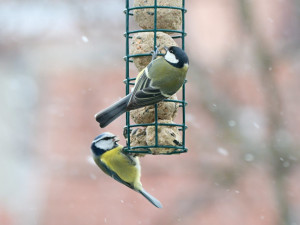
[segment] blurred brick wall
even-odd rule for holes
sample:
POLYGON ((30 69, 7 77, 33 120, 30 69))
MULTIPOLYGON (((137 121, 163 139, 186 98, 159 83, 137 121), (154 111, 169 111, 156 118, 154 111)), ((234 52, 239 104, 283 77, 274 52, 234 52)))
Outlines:
POLYGON ((122 137, 122 129, 125 123, 124 117, 118 119, 106 129, 100 129, 94 119, 94 114, 124 95, 124 63, 122 59, 125 50, 123 34, 124 28, 123 1, 114 0, 109 3, 103 1, 41 2, 32 1, 21 3, 6 1, 0 4, 0 18, 10 18, 7 8, 15 12, 22 12, 21 18, 0 23, 5 31, 0 40, 1 74, 1 98, 7 111, 1 113, 1 181, 4 185, 0 189, 0 224, 46 224, 164 224, 224 224, 267 225, 282 224, 287 221, 292 225, 299 224, 300 195, 298 154, 300 121, 298 115, 299 77, 298 28, 294 25, 298 14, 294 9, 294 1, 219 1, 215 0, 199 1, 187 1, 188 11, 186 21, 188 35, 186 44, 191 63, 187 86, 187 143, 189 150, 187 154, 172 156, 147 156, 141 159, 142 167, 142 181, 145 188, 162 202, 164 209, 156 209, 139 194, 116 182, 98 169, 91 161, 89 146, 94 137, 104 131, 110 131, 122 137), (34 11, 39 19, 34 29, 30 26, 26 29, 27 20, 34 11), (241 3, 245 3, 253 25, 247 24, 241 10, 241 3))

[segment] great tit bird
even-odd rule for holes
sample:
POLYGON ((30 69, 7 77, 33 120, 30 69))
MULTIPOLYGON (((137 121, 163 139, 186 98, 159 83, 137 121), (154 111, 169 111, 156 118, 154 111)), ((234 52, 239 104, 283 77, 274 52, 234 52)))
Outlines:
POLYGON ((155 51, 153 55, 152 60, 138 75, 132 92, 109 107, 100 112, 95 115, 96 120, 100 123, 101 128, 105 127, 114 120, 125 112, 128 111, 157 103, 164 99, 168 98, 177 92, 183 84, 185 80, 189 65, 188 57, 184 51, 181 48, 174 46, 167 48, 165 47, 166 52, 164 56, 156 58, 158 51, 155 51))
POLYGON ((160 202, 143 189, 142 185, 140 181, 141 173, 141 169, 139 159, 123 152, 123 146, 116 143, 119 141, 116 136, 108 132, 106 132, 97 136, 93 141, 91 145, 92 154, 95 162, 105 173, 113 178, 119 182, 136 191, 140 193, 147 199, 155 206, 159 208, 163 208, 160 202))

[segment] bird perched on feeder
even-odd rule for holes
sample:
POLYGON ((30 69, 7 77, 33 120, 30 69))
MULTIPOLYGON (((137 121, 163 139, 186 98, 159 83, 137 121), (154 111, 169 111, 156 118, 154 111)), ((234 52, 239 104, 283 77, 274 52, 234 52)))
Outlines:
POLYGON ((152 56, 152 60, 138 75, 132 92, 109 107, 100 112, 95 115, 96 120, 99 122, 101 128, 105 127, 125 112, 128 111, 157 103, 164 99, 169 98, 179 90, 183 84, 185 80, 189 65, 188 55, 180 48, 175 46, 168 47, 170 48, 165 47, 166 52, 163 57, 156 58, 158 54, 158 50, 155 51, 152 56))
POLYGON ((162 209, 161 203, 155 198, 143 189, 142 185, 140 181, 141 173, 141 169, 139 159, 123 152, 123 146, 116 143, 119 141, 116 136, 109 132, 105 132, 97 136, 93 141, 91 145, 92 154, 95 162, 105 173, 113 178, 119 182, 136 191, 140 193, 147 199, 155 206, 162 209))

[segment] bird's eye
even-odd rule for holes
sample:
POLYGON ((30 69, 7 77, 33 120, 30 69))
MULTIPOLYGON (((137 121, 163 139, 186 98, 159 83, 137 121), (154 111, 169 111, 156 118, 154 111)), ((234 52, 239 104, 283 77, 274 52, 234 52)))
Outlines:
POLYGON ((173 50, 170 50, 170 53, 174 53, 173 50))
POLYGON ((111 137, 106 137, 101 140, 109 140, 110 138, 111 137))

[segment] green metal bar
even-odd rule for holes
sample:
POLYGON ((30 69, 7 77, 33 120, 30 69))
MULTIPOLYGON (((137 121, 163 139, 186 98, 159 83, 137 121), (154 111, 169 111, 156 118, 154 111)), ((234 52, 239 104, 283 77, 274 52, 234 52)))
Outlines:
MULTIPOLYGON (((181 33, 179 34, 183 33, 181 31, 166 29, 157 29, 157 31, 166 32, 177 33, 181 33)), ((137 30, 132 33, 148 32, 153 32, 153 30, 151 29, 149 30, 137 30)), ((181 39, 182 37, 182 35, 180 35, 172 36, 175 34, 169 34, 172 38, 173 39, 181 39)), ((129 34, 129 38, 132 39, 133 37, 134 36, 130 36, 129 34)), ((126 35, 124 32, 124 36, 126 35)), ((186 33, 185 35, 187 35, 186 33)))
MULTIPOLYGON (((128 35, 129 29, 129 10, 128 12, 129 6, 129 0, 126 0, 126 10, 127 8, 126 15, 126 56, 130 55, 129 54, 129 33, 128 35)), ((126 77, 127 81, 126 86, 126 95, 128 95, 130 91, 129 88, 130 85, 129 84, 130 75, 129 74, 129 59, 130 58, 126 57, 126 77)), ((127 140, 128 140, 127 144, 127 148, 130 149, 130 128, 131 127, 127 126, 127 140)), ((128 112, 126 112, 126 125, 130 124, 130 113, 128 112)))
POLYGON ((156 50, 156 46, 157 32, 157 0, 154 0, 154 44, 153 49, 156 50))
MULTIPOLYGON (((160 8, 171 9, 180 10, 184 12, 185 14, 187 11, 184 7, 180 8, 182 7, 166 6, 161 6, 154 3, 154 6, 142 6, 132 7, 128 8, 128 10, 129 12, 133 10, 143 9, 152 8, 160 8)), ((127 10, 124 10, 125 14, 127 10)))
MULTIPOLYGON (((185 14, 183 10, 182 12, 182 48, 184 51, 185 47, 185 36, 187 36, 183 34, 185 34, 185 14)), ((187 126, 183 126, 182 129, 182 147, 185 148, 185 140, 187 126)), ((182 107, 182 123, 185 124, 185 116, 186 112, 185 107, 187 105, 183 104, 182 107)), ((182 89, 182 101, 185 102, 185 88, 186 80, 183 84, 182 89)), ((182 0, 182 8, 185 8, 185 0, 182 0)))
MULTIPOLYGON (((185 12, 187 11, 182 10, 182 34, 185 34, 183 35, 182 36, 182 49, 185 50, 185 35, 186 37, 185 28, 185 21, 184 23, 185 19, 185 12)), ((182 7, 184 10, 185 6, 185 0, 182 0, 182 7)))
MULTIPOLYGON (((157 123, 157 126, 165 126, 174 127, 178 127, 183 128, 183 127, 187 128, 187 126, 186 125, 176 124, 161 123, 157 123)), ((149 123, 139 124, 135 124, 129 125, 130 128, 139 127, 154 126, 156 125, 155 122, 153 123, 149 123)))
MULTIPOLYGON (((153 47, 154 51, 156 50, 156 46, 157 32, 157 0, 154 0, 154 45, 153 47)), ((158 146, 158 124, 157 126, 158 121, 157 108, 157 104, 155 104, 155 146, 158 146)))
MULTIPOLYGON (((153 146, 134 146, 130 148, 133 149, 137 149, 141 148, 145 149, 150 148, 154 148, 158 146, 155 145, 151 145, 153 146)), ((182 147, 180 146, 164 145, 159 146, 161 148, 169 148, 178 149, 182 149, 182 147)))
MULTIPOLYGON (((128 34, 138 33, 145 32, 156 32, 154 31, 161 32, 169 32, 182 34, 186 35, 186 33, 183 33, 183 31, 168 29, 144 29, 142 30, 135 30, 124 33, 124 36, 128 34)), ((182 37, 181 35, 180 37, 182 37)))
MULTIPOLYGON (((151 56, 151 53, 141 53, 139 54, 135 54, 122 57, 124 58, 122 59, 126 60, 126 58, 131 58, 145 56, 151 56)), ((158 54, 158 56, 162 56, 164 54, 158 54)))
MULTIPOLYGON (((139 147, 133 147, 130 149, 135 149, 133 150, 124 150, 129 153, 144 154, 152 154, 152 151, 150 149, 146 150, 135 150, 141 148, 139 147)), ((177 154, 184 153, 188 151, 188 149, 184 148, 186 149, 181 149, 181 148, 178 150, 173 151, 170 153, 160 153, 160 155, 164 155, 177 154)), ((155 146, 152 146, 152 148, 155 148, 155 146)), ((174 147, 173 145, 172 147, 174 147)), ((141 149, 143 149, 142 147, 141 149)), ((171 146, 170 147, 171 149, 171 146)))

